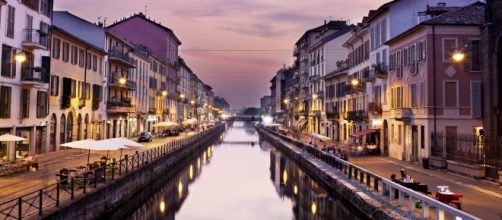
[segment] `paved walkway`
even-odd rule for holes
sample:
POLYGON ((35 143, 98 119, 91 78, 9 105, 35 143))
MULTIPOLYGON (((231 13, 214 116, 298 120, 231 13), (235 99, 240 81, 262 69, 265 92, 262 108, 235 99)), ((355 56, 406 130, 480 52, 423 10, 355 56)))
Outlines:
MULTIPOLYGON (((0 177, 0 203, 18 197, 54 183, 58 180, 55 175, 58 174, 60 169, 65 168, 74 168, 87 163, 88 151, 86 150, 69 149, 44 154, 37 156, 37 161, 39 164, 39 170, 35 172, 22 174, 11 177, 0 177)), ((141 143, 146 147, 135 150, 123 150, 123 155, 127 154, 132 155, 137 151, 141 152, 160 145, 166 143, 176 140, 181 139, 194 134, 194 132, 183 132, 181 135, 173 137, 161 138, 154 138, 150 143, 141 143)), ((90 161, 98 161, 102 156, 107 155, 108 152, 104 151, 92 151, 90 155, 90 161)), ((119 158, 120 154, 120 151, 109 151, 109 157, 119 158)))

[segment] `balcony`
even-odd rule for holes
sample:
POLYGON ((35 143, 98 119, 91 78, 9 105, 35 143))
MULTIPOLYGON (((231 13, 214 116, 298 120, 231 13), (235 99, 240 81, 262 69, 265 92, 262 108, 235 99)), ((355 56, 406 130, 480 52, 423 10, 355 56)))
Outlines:
POLYGON ((121 76, 119 73, 115 72, 116 73, 112 73, 111 76, 108 81, 108 85, 111 87, 128 89, 129 90, 136 90, 136 84, 135 82, 128 79, 124 76, 121 76), (124 80, 125 78, 125 82, 120 82, 122 77, 124 80))
POLYGON ((136 112, 136 111, 133 104, 132 103, 131 98, 121 98, 123 99, 115 100, 113 99, 107 103, 107 111, 111 113, 129 113, 136 112))
POLYGON ((311 82, 315 82, 320 80, 320 76, 317 74, 310 76, 309 79, 311 82))
POLYGON ((21 0, 21 3, 25 5, 33 10, 38 11, 39 9, 39 0, 21 0))
POLYGON ((373 71, 376 78, 384 79, 387 78, 388 74, 388 66, 384 64, 380 63, 378 64, 373 65, 373 71))
POLYGON ((301 85, 303 89, 309 89, 310 85, 309 87, 309 83, 304 83, 301 85))
POLYGON ((340 116, 339 112, 327 112, 326 115, 328 119, 334 119, 336 120, 340 118, 340 116))
POLYGON ((363 121, 367 119, 368 117, 368 115, 366 111, 362 110, 358 110, 356 111, 349 111, 347 114, 345 119, 349 121, 363 121))
POLYGON ((399 108, 391 110, 391 115, 393 115, 396 120, 398 120, 408 122, 411 118, 413 114, 411 108, 399 108))
POLYGON ((299 49, 298 48, 294 48, 293 52, 293 56, 295 56, 299 55, 299 49))
POLYGON ((367 70, 363 72, 362 75, 363 82, 373 82, 375 81, 375 77, 374 72, 370 70, 367 70))
POLYGON ((49 38, 48 34, 43 32, 43 31, 35 29, 24 29, 23 32, 23 37, 22 44, 23 48, 29 49, 31 50, 36 49, 40 49, 45 50, 48 48, 49 38))
POLYGON ((117 50, 112 50, 110 51, 109 52, 108 57, 110 61, 115 61, 120 63, 123 65, 128 67, 129 68, 135 68, 136 66, 133 58, 129 56, 129 53, 117 50))
POLYGON ((44 73, 46 71, 39 67, 27 67, 23 69, 21 77, 21 80, 23 84, 27 84, 31 85, 38 84, 44 84, 49 83, 49 78, 50 78, 48 73, 44 73))
POLYGON ((382 109, 381 104, 373 102, 369 102, 371 103, 368 103, 368 110, 372 115, 377 116, 381 116, 382 114, 382 109))

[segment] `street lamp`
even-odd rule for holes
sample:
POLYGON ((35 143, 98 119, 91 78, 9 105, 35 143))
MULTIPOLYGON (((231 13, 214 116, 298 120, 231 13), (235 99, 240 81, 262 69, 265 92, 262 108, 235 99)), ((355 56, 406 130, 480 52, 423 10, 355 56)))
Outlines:
POLYGON ((182 99, 186 98, 185 97, 185 95, 183 93, 178 96, 182 99))
POLYGON ((24 62, 27 58, 26 59, 26 54, 24 52, 20 52, 15 55, 15 60, 20 63, 24 62))
POLYGON ((355 78, 351 80, 351 85, 354 86, 354 87, 359 85, 359 80, 356 78, 355 78))
POLYGON ((122 78, 119 78, 118 82, 120 82, 118 83, 122 85, 126 84, 127 81, 125 77, 121 77, 122 78))
POLYGON ((190 103, 190 104, 194 105, 195 104, 195 100, 191 100, 190 103))
POLYGON ((317 94, 313 94, 312 98, 315 99, 319 98, 318 97, 318 95, 317 94))
POLYGON ((461 50, 456 50, 452 55, 452 59, 456 62, 458 63, 463 61, 465 58, 465 53, 461 50))
POLYGON ((285 99, 283 100, 284 104, 289 104, 289 99, 285 99))
POLYGON ((164 97, 168 95, 168 93, 165 89, 163 92, 162 90, 162 96, 164 97))

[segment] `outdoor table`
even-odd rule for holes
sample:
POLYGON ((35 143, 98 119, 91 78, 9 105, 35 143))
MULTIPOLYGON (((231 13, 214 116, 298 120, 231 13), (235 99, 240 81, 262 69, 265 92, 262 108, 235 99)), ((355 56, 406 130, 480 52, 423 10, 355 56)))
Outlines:
POLYGON ((449 204, 453 204, 456 205, 458 209, 461 209, 461 200, 463 197, 463 195, 454 193, 450 191, 437 191, 436 194, 436 199, 442 202, 451 205, 449 204))

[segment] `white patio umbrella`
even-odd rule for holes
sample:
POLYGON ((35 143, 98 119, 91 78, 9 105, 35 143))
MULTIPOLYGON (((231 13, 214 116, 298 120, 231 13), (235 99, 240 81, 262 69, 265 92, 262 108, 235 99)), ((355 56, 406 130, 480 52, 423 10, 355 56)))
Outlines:
POLYGON ((0 141, 3 142, 10 142, 21 141, 28 140, 25 138, 17 136, 7 133, 0 136, 0 141))
POLYGON ((182 122, 183 125, 192 125, 197 123, 197 120, 193 118, 192 119, 188 119, 182 122))
POLYGON ((144 147, 143 145, 131 140, 126 138, 121 137, 119 138, 115 138, 97 141, 94 147, 95 148, 99 150, 108 150, 108 154, 110 149, 111 150, 120 150, 120 157, 118 158, 121 158, 123 149, 134 148, 140 148, 144 147))
POLYGON ((177 123, 173 122, 160 122, 156 124, 152 127, 176 127, 181 126, 177 123))
POLYGON ((88 159, 87 164, 89 163, 90 157, 90 150, 95 150, 93 147, 97 141, 96 141, 92 139, 86 139, 84 140, 80 140, 71 142, 63 143, 65 144, 60 144, 60 146, 72 148, 77 149, 83 149, 88 150, 88 159))

